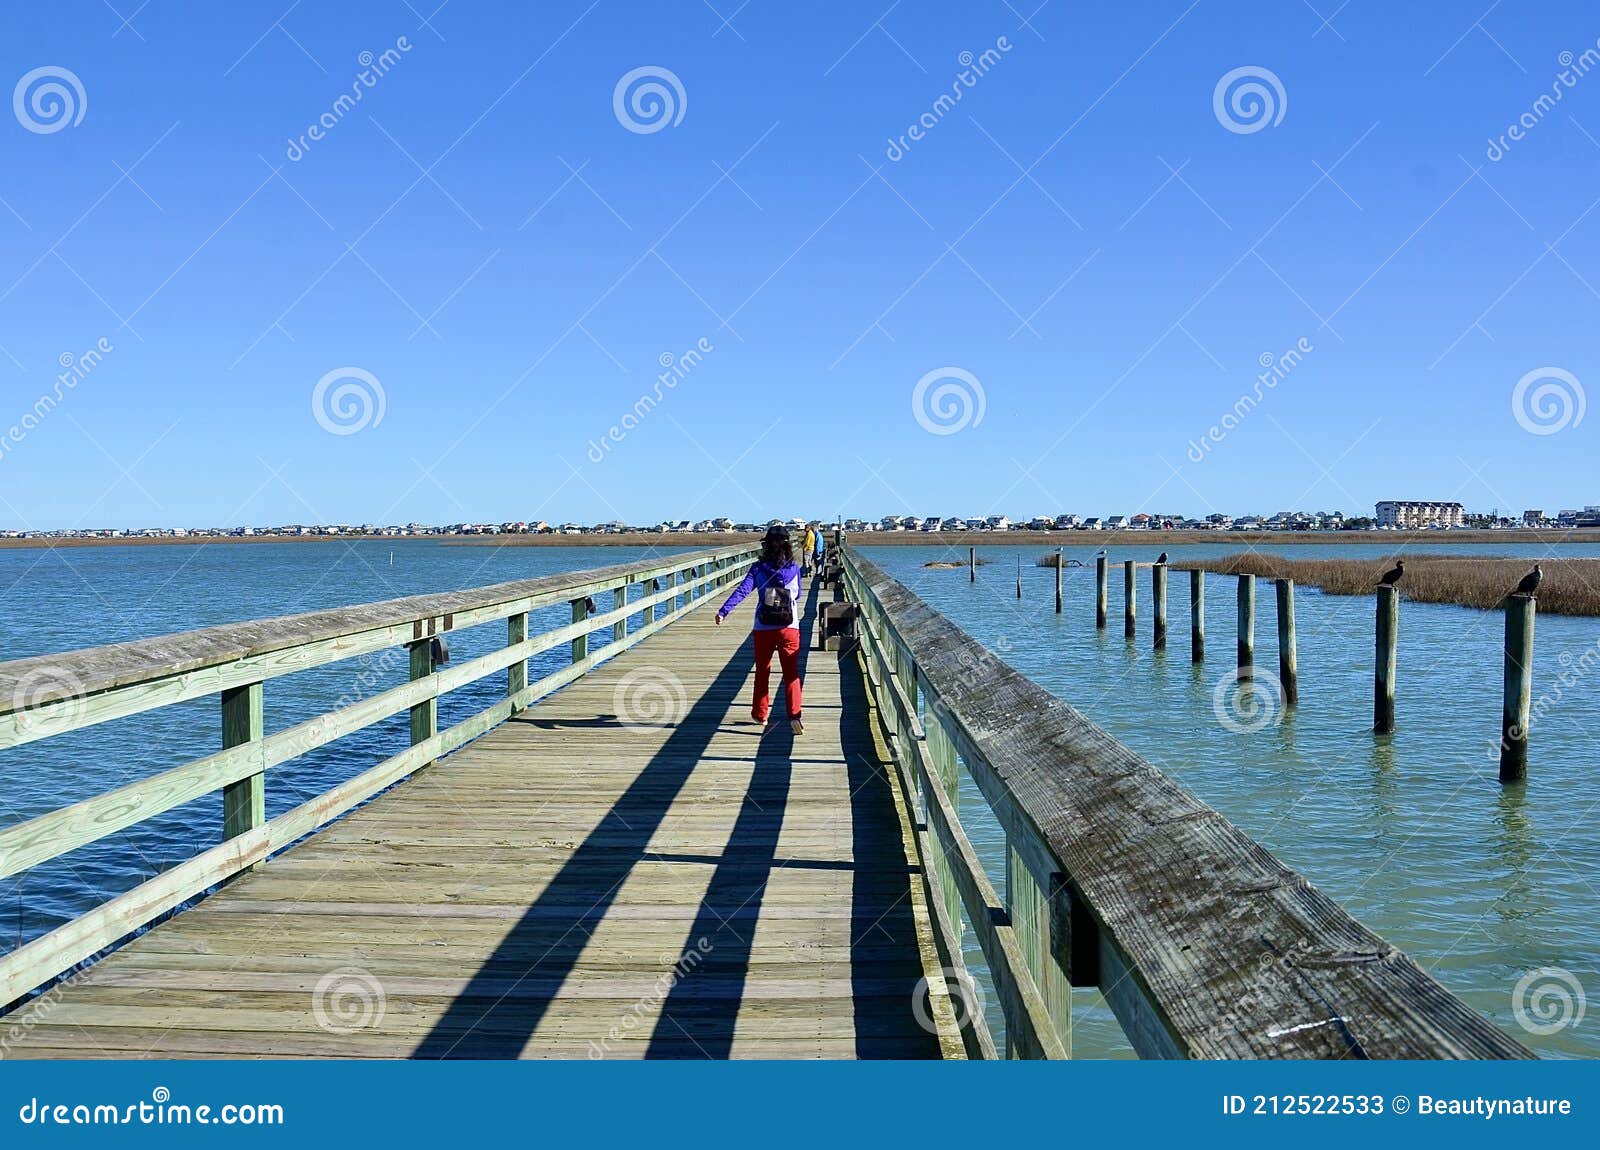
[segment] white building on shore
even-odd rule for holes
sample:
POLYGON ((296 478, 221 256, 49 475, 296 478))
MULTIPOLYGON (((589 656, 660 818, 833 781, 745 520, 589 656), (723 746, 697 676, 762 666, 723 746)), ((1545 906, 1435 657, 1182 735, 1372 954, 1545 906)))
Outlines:
POLYGON ((1378 525, 1403 529, 1424 529, 1436 527, 1462 527, 1465 522, 1464 506, 1458 502, 1381 501, 1376 504, 1376 521, 1378 525))

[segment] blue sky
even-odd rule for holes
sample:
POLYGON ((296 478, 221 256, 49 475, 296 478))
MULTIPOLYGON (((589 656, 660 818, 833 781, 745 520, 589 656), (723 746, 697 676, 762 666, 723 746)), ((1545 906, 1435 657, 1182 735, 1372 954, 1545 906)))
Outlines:
POLYGON ((1478 510, 1600 503, 1593 458, 1600 413, 1577 418, 1600 368, 1600 74, 1590 74, 1600 17, 1583 6, 1286 2, 746 4, 733 0, 513 4, 390 0, 335 5, 71 0, 6 10, 0 77, 15 96, 0 141, 0 527, 561 518, 1183 511, 1369 510, 1377 498, 1458 499, 1478 510), (634 111, 618 82, 641 68, 670 102, 664 122, 634 111), (1235 109, 1218 83, 1235 70, 1266 100, 1265 119, 1235 109), (1301 347, 1288 375, 1257 392, 1262 360, 1301 347), (657 394, 663 355, 693 364, 657 394), (55 374, 105 343, 72 387, 55 374))

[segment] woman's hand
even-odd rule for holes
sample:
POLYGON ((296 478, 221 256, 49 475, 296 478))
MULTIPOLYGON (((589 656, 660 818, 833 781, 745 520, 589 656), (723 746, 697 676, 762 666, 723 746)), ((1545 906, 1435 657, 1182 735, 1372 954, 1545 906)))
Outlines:
POLYGON ((723 616, 719 614, 714 616, 714 624, 720 627, 723 622, 723 616))

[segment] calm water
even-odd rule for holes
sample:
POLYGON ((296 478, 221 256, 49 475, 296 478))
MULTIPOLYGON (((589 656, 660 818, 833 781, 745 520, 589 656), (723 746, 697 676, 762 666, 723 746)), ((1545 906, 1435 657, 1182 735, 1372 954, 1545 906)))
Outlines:
MULTIPOLYGON (((1066 573, 1067 612, 1053 614, 1053 572, 1031 566, 1043 549, 984 548, 992 563, 971 586, 964 571, 925 570, 925 561, 953 557, 943 547, 877 548, 870 556, 983 642, 1177 778, 1510 1032, 1549 1055, 1600 1055, 1600 1016, 1544 1037, 1526 1033, 1512 1018, 1512 988, 1531 969, 1560 966, 1600 994, 1600 795, 1595 738, 1600 674, 1577 679, 1532 733, 1529 784, 1507 790, 1496 782, 1501 629, 1499 617, 1449 606, 1403 604, 1397 734, 1379 739, 1370 734, 1371 603, 1298 589, 1301 706, 1253 734, 1230 731, 1213 710, 1213 689, 1232 664, 1233 580, 1209 577, 1207 622, 1211 659, 1199 670, 1189 664, 1186 575, 1171 580, 1171 649, 1162 657, 1149 652, 1148 575, 1141 571, 1140 638, 1128 645, 1120 630, 1121 574, 1111 573, 1112 627, 1097 633, 1093 625, 1092 544, 1066 552, 1092 565, 1066 573), (1026 599, 1015 599, 1015 561, 1022 559, 1026 599)), ((627 548, 456 548, 432 541, 0 551, 0 604, 9 620, 6 656, 14 658, 222 623, 630 561, 645 553, 627 548)), ((219 747, 216 700, 208 698, 6 752, 0 766, 0 827, 174 766, 219 747)), ((212 795, 9 880, 0 891, 0 954, 216 843, 221 801, 212 795)), ((404 654, 391 652, 273 680, 266 688, 267 727, 274 731, 321 713, 332 698, 368 696, 404 681, 404 654)), ((269 816, 285 811, 407 745, 406 717, 402 715, 272 771, 267 791, 269 816)), ((1557 671, 1600 641, 1600 619, 1544 616, 1537 625, 1535 697, 1551 688, 1557 671)), ((1113 1020, 1092 994, 1081 992, 1075 1005, 1075 1050, 1081 1057, 1129 1054, 1113 1020)), ((1004 846, 974 790, 962 803, 975 840, 999 880, 1004 846)), ((504 688, 497 676, 440 701, 442 726, 489 705, 504 688)), ((1269 584, 1258 588, 1257 665, 1273 668, 1276 637, 1269 584)), ((454 635, 453 657, 471 658, 505 642, 503 623, 454 635)), ((1169 548, 1174 560, 1240 549, 1225 543, 1169 548)), ((1319 546, 1303 550, 1314 557, 1379 554, 1382 548, 1319 546)), ((536 660, 535 675, 563 666, 568 655, 559 649, 536 660)), ((566 622, 563 604, 534 619, 535 631, 566 622)), ((1115 557, 1152 561, 1160 548, 1118 547, 1115 557)), ((1510 545, 1474 551, 1533 554, 1538 547, 1510 545)), ((1600 555, 1600 548, 1563 547, 1561 555, 1600 555)))
MULTIPOLYGON (((1513 1017, 1512 990, 1531 969, 1560 966, 1600 996, 1600 671, 1582 677, 1575 660, 1600 642, 1600 619, 1546 615, 1537 621, 1534 697, 1551 692, 1563 668, 1575 679, 1530 734, 1529 783, 1506 789, 1497 780, 1503 629, 1501 615, 1442 605, 1402 603, 1396 734, 1379 738, 1371 733, 1373 610, 1370 599, 1328 596, 1300 586, 1295 597, 1301 705, 1253 734, 1231 730, 1218 720, 1213 691, 1234 664, 1235 579, 1207 576, 1207 663, 1190 664, 1187 573, 1169 575, 1169 649, 1151 652, 1149 571, 1139 571, 1139 636, 1131 644, 1122 637, 1122 558, 1151 562, 1163 548, 1118 545, 1112 557, 1109 627, 1095 631, 1093 545, 1065 551, 1090 566, 1065 571, 1065 612, 1054 614, 1053 571, 1032 566, 1044 548, 985 548, 976 586, 964 570, 926 570, 924 562, 966 557, 941 547, 878 547, 866 554, 985 644, 1195 792, 1510 1033, 1546 1055, 1600 1056, 1600 1020, 1593 1016, 1548 1036, 1528 1033, 1513 1017), (1023 563, 1024 600, 1015 598, 1016 561, 1023 563)), ((1096 993, 1075 995, 1075 1054, 1091 1057, 1132 1056, 1096 993)), ((1256 666, 1276 670, 1276 618, 1271 583, 1257 580, 1256 666)), ((1003 890, 1003 841, 995 825, 974 817, 970 829, 998 887, 1003 890)), ((1272 548, 1318 558, 1382 556, 1383 547, 1326 545, 1272 548)), ((1242 549, 1223 543, 1168 548, 1173 562, 1242 549)), ((1549 554, 1535 545, 1472 548, 1473 553, 1549 554)), ((968 781, 962 819, 984 806, 968 781)), ((1600 556, 1600 547, 1560 547, 1562 557, 1600 556)), ((1442 544, 1435 550, 1460 554, 1463 546, 1442 544)))

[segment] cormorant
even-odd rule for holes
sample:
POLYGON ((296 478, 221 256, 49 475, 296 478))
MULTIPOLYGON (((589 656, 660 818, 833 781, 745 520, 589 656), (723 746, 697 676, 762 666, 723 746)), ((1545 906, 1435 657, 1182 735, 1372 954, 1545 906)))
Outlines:
POLYGON ((1536 563, 1532 571, 1523 577, 1512 594, 1530 597, 1535 596, 1543 577, 1540 565, 1536 563))
POLYGON ((1161 566, 1167 565, 1168 561, 1168 552, 1163 551, 1156 560, 1156 565, 1161 566))
POLYGON ((1397 584, 1404 574, 1404 568, 1403 561, 1397 560, 1396 565, 1390 570, 1383 575, 1380 581, 1380 585, 1387 586, 1392 586, 1397 584))

